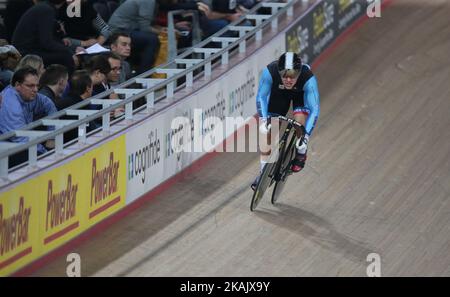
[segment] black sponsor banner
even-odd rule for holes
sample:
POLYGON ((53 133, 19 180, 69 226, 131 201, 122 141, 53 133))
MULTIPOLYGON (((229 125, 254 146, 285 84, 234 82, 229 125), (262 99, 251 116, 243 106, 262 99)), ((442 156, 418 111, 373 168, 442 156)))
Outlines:
POLYGON ((289 51, 299 53, 302 59, 306 63, 311 63, 312 59, 312 33, 313 15, 312 13, 308 13, 291 27, 286 33, 286 50, 289 51))
POLYGON ((302 18, 296 23, 290 27, 286 34, 286 47, 287 51, 291 51, 299 53, 302 58, 305 62, 310 64, 347 28, 353 24, 359 17, 366 13, 368 4, 367 0, 324 0, 316 5, 302 18))

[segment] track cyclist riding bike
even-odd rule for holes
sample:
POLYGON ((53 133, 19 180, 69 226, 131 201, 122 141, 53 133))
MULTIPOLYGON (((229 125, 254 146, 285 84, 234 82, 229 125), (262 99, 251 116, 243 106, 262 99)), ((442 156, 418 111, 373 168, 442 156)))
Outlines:
MULTIPOLYGON (((259 83, 259 87, 256 99, 258 113, 260 118, 260 125, 259 130, 261 135, 267 135, 270 139, 270 117, 280 115, 286 116, 289 110, 292 100, 294 120, 302 124, 305 128, 306 134, 302 142, 296 144, 297 150, 296 157, 290 169, 294 172, 300 172, 305 166, 307 150, 309 139, 316 123, 320 112, 319 95, 317 81, 309 65, 303 64, 300 58, 296 53, 290 52, 286 52, 280 56, 278 60, 271 63, 264 69, 259 83)), ((268 160, 270 151, 265 153, 261 153, 261 173, 268 160)), ((260 176, 259 174, 250 187, 254 190, 256 189, 260 176)))

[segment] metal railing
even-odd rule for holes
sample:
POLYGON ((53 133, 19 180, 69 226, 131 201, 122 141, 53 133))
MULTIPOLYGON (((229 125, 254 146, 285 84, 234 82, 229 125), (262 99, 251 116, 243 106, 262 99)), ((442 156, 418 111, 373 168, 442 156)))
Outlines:
POLYGON ((149 115, 159 111, 155 104, 163 100, 171 100, 174 96, 176 88, 191 88, 195 78, 206 77, 211 77, 213 63, 227 65, 231 52, 246 53, 246 42, 253 37, 258 41, 262 40, 263 30, 269 25, 275 30, 278 25, 278 18, 283 15, 293 16, 294 6, 298 1, 305 5, 307 1, 293 0, 285 2, 261 2, 239 19, 210 37, 160 67, 154 68, 117 86, 65 109, 34 122, 20 129, 0 135, 0 178, 8 180, 8 157, 28 149, 28 166, 35 167, 38 159, 37 145, 51 139, 55 139, 55 148, 51 152, 59 156, 64 155, 63 150, 68 144, 63 143, 63 134, 73 129, 78 129, 78 135, 77 142, 81 145, 80 150, 86 142, 86 128, 88 123, 96 119, 102 118, 102 125, 100 129, 107 136, 111 131, 110 113, 120 107, 125 107, 125 113, 121 120, 129 120, 131 125, 135 113, 144 109, 149 115), (11 137, 25 136, 30 139, 25 143, 7 142, 11 137), (32 131, 38 126, 55 126, 53 131, 32 131), (81 109, 91 104, 103 105, 101 110, 85 110, 81 109), (145 103, 142 107, 133 109, 133 101, 145 98, 145 103), (126 99, 104 99, 113 93, 123 95, 126 99), (77 116, 79 120, 64 120, 59 118, 66 115, 77 116), (154 74, 166 74, 168 78, 160 79, 150 78, 154 74), (240 37, 221 37, 228 32, 236 32, 240 37), (270 10, 271 14, 257 14, 262 7, 270 10), (253 26, 245 26, 239 25, 245 21, 255 22, 253 26), (222 45, 218 48, 209 48, 211 42, 222 45), (143 88, 132 88, 135 84, 140 84, 143 88), (177 80, 183 80, 183 83, 177 84, 177 80), (182 64, 185 68, 179 69, 182 64))

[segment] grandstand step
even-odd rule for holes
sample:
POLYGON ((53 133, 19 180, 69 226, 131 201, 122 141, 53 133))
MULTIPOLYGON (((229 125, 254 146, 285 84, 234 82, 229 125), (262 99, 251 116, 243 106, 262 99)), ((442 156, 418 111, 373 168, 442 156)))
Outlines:
POLYGON ((271 17, 271 15, 245 15, 246 19, 249 19, 262 21, 267 19, 271 17))
POLYGON ((51 119, 44 119, 43 121, 42 119, 43 125, 48 126, 55 126, 58 128, 66 126, 74 122, 76 122, 76 120, 69 120, 51 119))
POLYGON ((50 133, 50 131, 42 131, 24 130, 16 130, 15 132, 16 136, 21 137, 37 138, 45 135, 50 133))
POLYGON ((66 110, 66 115, 75 115, 80 117, 81 118, 86 117, 90 115, 94 114, 98 112, 98 110, 81 110, 70 109, 66 110))
POLYGON ((1 141, 3 142, 0 142, 0 152, 2 151, 6 151, 11 149, 21 144, 21 143, 5 142, 1 141))
POLYGON ((91 103, 94 104, 98 104, 103 106, 104 107, 108 107, 115 104, 122 102, 124 101, 120 99, 91 99, 91 103))
POLYGON ((227 27, 230 31, 239 31, 241 34, 241 32, 245 32, 253 30, 253 29, 257 27, 253 26, 231 26, 231 25, 227 27))
POLYGON ((286 3, 278 3, 268 2, 264 2, 262 5, 262 7, 276 8, 280 8, 280 9, 286 6, 288 4, 286 3))
POLYGON ((137 78, 135 82, 141 84, 147 88, 150 88, 156 85, 165 81, 165 79, 161 79, 147 78, 137 78))
POLYGON ((176 59, 174 60, 176 64, 184 64, 188 65, 189 68, 191 66, 197 64, 203 61, 203 59, 176 59))
POLYGON ((139 93, 143 92, 146 89, 116 89, 113 91, 117 94, 121 94, 125 95, 126 98, 128 98, 139 93))
POLYGON ((177 69, 161 68, 157 68, 156 71, 156 73, 161 74, 167 74, 168 76, 172 76, 178 73, 185 71, 185 69, 177 69))
POLYGON ((223 45, 225 43, 226 45, 233 42, 237 41, 240 38, 230 37, 213 37, 212 40, 214 42, 222 42, 223 45))
POLYGON ((219 48, 195 48, 192 50, 196 53, 202 53, 208 56, 215 53, 219 52, 219 51, 223 49, 219 48))

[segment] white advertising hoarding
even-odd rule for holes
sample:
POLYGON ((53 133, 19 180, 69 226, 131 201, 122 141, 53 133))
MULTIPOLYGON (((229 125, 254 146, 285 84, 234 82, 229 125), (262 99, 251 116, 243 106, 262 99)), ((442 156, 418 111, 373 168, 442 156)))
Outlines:
POLYGON ((225 128, 225 117, 241 117, 246 119, 256 114, 256 105, 255 101, 260 75, 263 69, 285 51, 285 34, 280 34, 255 52, 245 60, 194 94, 184 99, 138 126, 126 134, 127 158, 127 204, 131 203, 209 152, 237 130, 235 126, 233 130, 225 129, 215 129, 218 123, 211 119, 219 119, 225 128))

